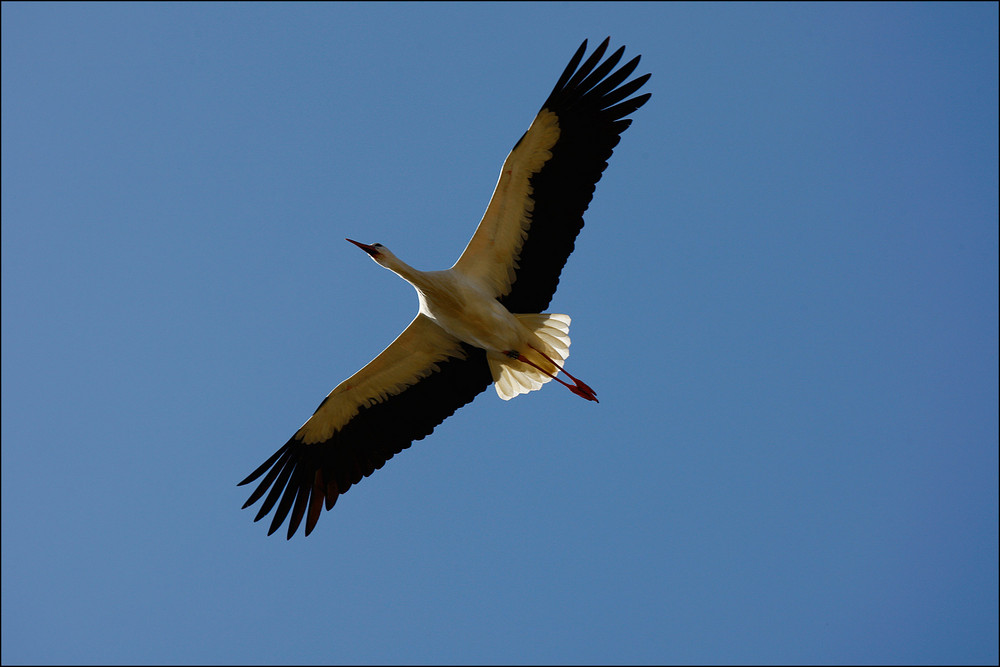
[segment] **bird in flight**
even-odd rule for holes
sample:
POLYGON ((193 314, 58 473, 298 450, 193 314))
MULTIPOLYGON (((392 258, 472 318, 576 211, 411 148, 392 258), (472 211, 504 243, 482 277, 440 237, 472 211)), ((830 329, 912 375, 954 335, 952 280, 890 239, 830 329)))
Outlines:
POLYGON ((401 334, 371 362, 332 390, 296 434, 238 485, 246 485, 263 477, 243 507, 248 507, 264 497, 255 522, 275 510, 268 533, 273 534, 288 517, 287 538, 291 538, 305 518, 305 535, 311 534, 324 508, 331 509, 339 496, 402 450, 431 433, 436 426, 492 384, 503 400, 538 389, 553 379, 588 401, 598 401, 594 390, 564 369, 570 343, 568 315, 543 313, 552 298, 597 184, 633 113, 649 99, 650 93, 634 96, 650 77, 649 73, 626 82, 639 63, 639 55, 615 70, 623 55, 623 46, 606 58, 608 38, 583 62, 587 41, 582 42, 530 126, 504 161, 495 190, 480 224, 461 256, 449 270, 424 272, 411 268, 383 245, 351 241, 377 263, 399 275, 418 291, 419 312, 401 334))

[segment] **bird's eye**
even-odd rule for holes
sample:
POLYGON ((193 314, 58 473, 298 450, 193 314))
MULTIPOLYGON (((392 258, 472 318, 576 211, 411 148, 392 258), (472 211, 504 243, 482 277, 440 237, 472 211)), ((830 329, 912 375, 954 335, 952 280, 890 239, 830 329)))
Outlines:
POLYGON ((384 247, 383 245, 379 243, 375 243, 374 245, 373 243, 373 247, 380 248, 384 247))

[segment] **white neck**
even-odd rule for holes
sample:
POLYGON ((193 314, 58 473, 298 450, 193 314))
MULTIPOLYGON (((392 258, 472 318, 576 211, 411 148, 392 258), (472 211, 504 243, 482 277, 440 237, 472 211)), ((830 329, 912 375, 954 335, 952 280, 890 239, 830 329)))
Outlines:
POLYGON ((427 284, 426 273, 415 269, 404 262, 394 255, 384 254, 381 264, 386 268, 395 273, 415 287, 419 289, 427 284))

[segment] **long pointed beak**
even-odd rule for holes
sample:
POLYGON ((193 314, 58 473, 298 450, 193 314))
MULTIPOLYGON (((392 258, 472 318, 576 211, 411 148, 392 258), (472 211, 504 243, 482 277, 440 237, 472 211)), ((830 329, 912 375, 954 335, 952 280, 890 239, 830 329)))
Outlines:
POLYGON ((350 242, 363 250, 371 256, 375 257, 379 254, 377 249, 373 245, 369 245, 361 243, 348 238, 344 240, 350 242))

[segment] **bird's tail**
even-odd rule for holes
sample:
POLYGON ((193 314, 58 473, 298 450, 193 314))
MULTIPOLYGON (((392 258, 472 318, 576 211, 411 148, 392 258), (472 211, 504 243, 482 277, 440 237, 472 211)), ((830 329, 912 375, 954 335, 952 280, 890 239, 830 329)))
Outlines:
MULTIPOLYGON (((569 354, 570 338, 568 334, 571 318, 564 314, 517 314, 516 316, 527 329, 534 334, 535 339, 532 344, 537 345, 548 359, 531 348, 520 351, 534 363, 554 376, 559 370, 552 362, 562 366, 569 354)), ((528 364, 510 357, 494 354, 488 354, 488 361, 496 390, 501 399, 508 400, 518 395, 539 389, 553 378, 528 364)))

